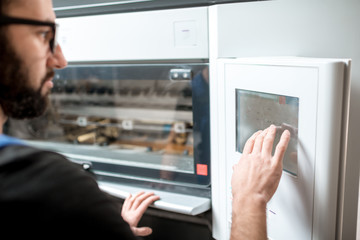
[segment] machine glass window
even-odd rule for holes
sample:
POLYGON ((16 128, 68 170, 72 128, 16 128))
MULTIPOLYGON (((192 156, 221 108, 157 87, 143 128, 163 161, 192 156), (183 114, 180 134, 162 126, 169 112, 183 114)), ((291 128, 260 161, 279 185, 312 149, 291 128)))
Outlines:
POLYGON ((146 179, 152 179, 157 181, 194 183, 208 186, 210 177, 210 142, 208 64, 152 64, 74 65, 62 70, 57 71, 54 80, 54 87, 50 96, 51 106, 41 118, 25 121, 10 120, 8 131, 11 135, 28 139, 30 144, 43 148, 51 149, 64 154, 74 161, 91 162, 94 170, 98 175, 106 175, 146 179))
POLYGON ((298 128, 298 122, 299 118, 298 114, 299 110, 299 98, 295 97, 278 95, 245 90, 237 89, 236 94, 236 150, 241 153, 247 140, 253 133, 259 130, 264 129, 273 124, 277 127, 277 131, 275 141, 273 153, 276 145, 279 140, 282 133, 286 129, 290 131, 291 135, 291 139, 284 157, 283 170, 295 176, 298 174, 297 165, 298 128))

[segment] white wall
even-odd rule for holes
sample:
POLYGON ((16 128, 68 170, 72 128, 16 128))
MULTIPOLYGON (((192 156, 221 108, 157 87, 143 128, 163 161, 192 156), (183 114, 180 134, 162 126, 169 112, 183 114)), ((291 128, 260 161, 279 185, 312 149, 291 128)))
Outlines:
POLYGON ((344 216, 342 240, 356 239, 359 181, 359 166, 358 161, 360 154, 360 143, 357 138, 360 137, 360 105, 359 107, 360 97, 360 1, 338 0, 279 0, 275 1, 253 2, 247 3, 225 4, 213 8, 212 14, 217 17, 218 22, 212 22, 218 26, 210 34, 210 58, 221 57, 283 56, 323 57, 338 58, 349 58, 353 60, 352 65, 350 119, 347 158, 348 164, 346 170, 346 179, 344 216))

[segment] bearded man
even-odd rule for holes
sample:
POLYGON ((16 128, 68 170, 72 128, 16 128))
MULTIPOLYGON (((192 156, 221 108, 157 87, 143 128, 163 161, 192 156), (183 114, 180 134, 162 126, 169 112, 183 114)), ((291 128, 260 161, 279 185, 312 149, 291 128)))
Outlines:
POLYGON ((69 161, 59 154, 29 147, 22 141, 2 134, 4 124, 9 117, 16 119, 29 119, 37 117, 43 114, 48 104, 48 96, 53 86, 54 69, 64 68, 67 64, 60 47, 56 41, 57 26, 51 0, 0 0, 0 178, 0 208, 1 216, 0 225, 3 236, 8 236, 15 239, 25 236, 46 239, 75 237, 88 238, 100 236, 104 238, 135 239, 135 235, 151 235, 151 229, 146 227, 141 228, 137 227, 138 222, 149 205, 160 198, 151 193, 142 192, 126 199, 121 214, 121 209, 118 201, 100 190, 93 176, 78 165, 69 161))

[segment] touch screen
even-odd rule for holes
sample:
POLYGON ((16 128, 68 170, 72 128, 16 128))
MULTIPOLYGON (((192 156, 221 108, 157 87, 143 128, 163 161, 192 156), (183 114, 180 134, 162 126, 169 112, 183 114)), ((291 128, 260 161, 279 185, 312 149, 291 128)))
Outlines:
POLYGON ((272 123, 277 127, 277 131, 273 149, 273 153, 283 131, 287 129, 291 132, 291 137, 283 162, 283 170, 291 174, 296 176, 298 172, 297 163, 298 124, 299 98, 252 91, 237 89, 236 92, 236 139, 236 150, 241 153, 247 140, 254 132, 269 127, 272 123))

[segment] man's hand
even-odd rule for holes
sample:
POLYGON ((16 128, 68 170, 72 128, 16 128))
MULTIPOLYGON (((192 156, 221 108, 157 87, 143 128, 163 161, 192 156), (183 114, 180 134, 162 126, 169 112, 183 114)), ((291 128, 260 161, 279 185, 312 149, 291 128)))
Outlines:
POLYGON ((232 179, 231 183, 232 187, 233 202, 232 229, 231 239, 266 239, 266 204, 273 196, 279 184, 282 173, 282 162, 290 137, 290 132, 287 130, 284 131, 279 142, 276 147, 274 155, 272 157, 272 150, 277 127, 273 125, 263 131, 259 131, 249 138, 244 147, 242 156, 238 163, 234 165, 232 179))
POLYGON ((285 130, 283 133, 275 151, 274 156, 272 156, 272 150, 276 131, 276 127, 273 125, 263 131, 258 131, 249 138, 244 147, 242 156, 239 162, 234 166, 233 170, 234 170, 232 178, 232 192, 234 198, 241 197, 253 197, 257 199, 262 200, 266 203, 269 201, 274 194, 278 186, 282 172, 282 162, 290 137, 289 131, 285 130))
POLYGON ((152 233, 152 229, 148 227, 137 227, 138 224, 141 218, 148 207, 150 205, 155 201, 160 199, 160 197, 156 196, 152 193, 139 192, 133 196, 130 194, 125 200, 122 209, 121 214, 123 218, 129 225, 134 235, 139 236, 147 236, 152 233))

